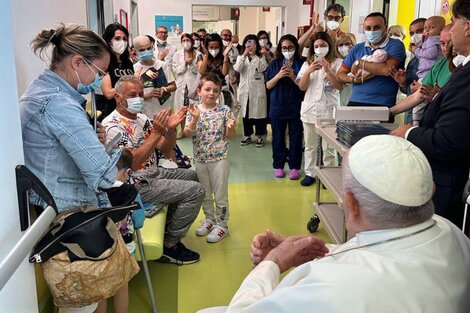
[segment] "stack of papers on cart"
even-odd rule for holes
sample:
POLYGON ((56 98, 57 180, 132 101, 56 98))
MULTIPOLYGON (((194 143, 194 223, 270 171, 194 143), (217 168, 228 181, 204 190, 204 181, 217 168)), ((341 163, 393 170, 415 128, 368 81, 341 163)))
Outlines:
POLYGON ((388 134, 390 130, 376 123, 354 122, 337 122, 336 127, 337 125, 336 132, 337 136, 337 140, 344 145, 349 148, 362 138, 369 135, 388 134))

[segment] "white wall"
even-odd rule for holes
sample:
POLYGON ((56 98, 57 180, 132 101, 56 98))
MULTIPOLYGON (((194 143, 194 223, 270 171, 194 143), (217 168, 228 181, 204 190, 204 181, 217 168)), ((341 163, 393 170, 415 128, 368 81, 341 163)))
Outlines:
POLYGON ((261 26, 260 23, 260 17, 263 12, 259 12, 259 8, 255 7, 240 7, 239 31, 239 37, 242 42, 246 35, 254 33, 256 34, 258 30, 264 28, 264 18, 261 26))
MULTIPOLYGON (((15 34, 12 29, 13 20, 11 13, 13 9, 10 1, 0 1, 0 28, 2 32, 2 56, 0 60, 0 92, 2 96, 0 108, 0 114, 3 118, 0 124, 0 142, 4 144, 0 155, 0 192, 2 219, 2 227, 0 227, 0 260, 3 260, 6 255, 18 241, 21 236, 19 223, 18 206, 16 191, 15 166, 19 164, 24 164, 18 102, 13 43, 13 38, 15 34)), ((34 266, 25 260, 17 270, 13 276, 0 293, 0 312, 33 313, 38 311, 34 270, 34 266)), ((23 16, 22 21, 26 24, 33 18, 23 16)), ((34 11, 36 16, 41 11, 34 11)))
POLYGON ((353 0, 351 6, 350 28, 352 33, 354 33, 358 42, 364 41, 364 37, 363 33, 362 24, 360 24, 360 18, 363 18, 373 11, 371 11, 371 7, 371 0, 353 0))
POLYGON ((293 34, 297 34, 297 27, 302 24, 306 24, 308 21, 299 22, 299 13, 302 0, 222 0, 201 0, 197 1, 191 0, 180 0, 176 1, 139 1, 139 30, 141 34, 150 34, 154 33, 154 15, 179 15, 184 17, 184 31, 191 31, 191 8, 193 4, 202 5, 217 5, 244 6, 269 6, 286 7, 286 14, 288 18, 286 22, 286 31, 293 34))
POLYGON ((16 71, 18 79, 18 95, 22 95, 32 80, 48 66, 32 53, 29 44, 36 34, 46 28, 53 28, 61 22, 82 24, 87 25, 86 0, 67 1, 66 9, 64 9, 64 0, 27 0, 15 1, 11 0, 11 9, 12 25, 14 44, 16 71))

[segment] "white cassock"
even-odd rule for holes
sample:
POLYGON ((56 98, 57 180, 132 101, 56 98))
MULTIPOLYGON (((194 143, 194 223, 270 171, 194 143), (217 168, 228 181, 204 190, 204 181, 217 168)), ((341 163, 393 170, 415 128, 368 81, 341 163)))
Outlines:
MULTIPOLYGON (((470 311, 470 240, 455 226, 439 216, 432 217, 438 223, 431 228, 414 236, 366 248, 358 249, 306 263, 294 269, 280 281, 279 267, 271 261, 263 261, 248 275, 230 303, 227 313, 241 312, 246 313, 335 313, 343 312, 352 313, 364 312, 379 313, 464 313, 470 311)), ((376 242, 415 232, 433 224, 433 219, 407 228, 362 232, 343 245, 331 246, 330 253, 376 242)))

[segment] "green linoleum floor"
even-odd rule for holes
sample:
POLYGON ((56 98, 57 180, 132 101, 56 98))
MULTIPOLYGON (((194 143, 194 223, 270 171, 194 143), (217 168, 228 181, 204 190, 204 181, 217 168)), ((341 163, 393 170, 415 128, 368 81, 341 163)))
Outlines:
MULTIPOLYGON (((193 313, 202 308, 227 304, 251 268, 249 257, 249 249, 253 235, 268 228, 285 235, 308 233, 306 225, 313 213, 312 204, 315 193, 315 186, 301 187, 298 181, 291 181, 287 178, 274 179, 271 163, 271 146, 269 140, 264 148, 257 148, 253 145, 240 147, 239 142, 242 137, 238 136, 232 143, 230 155, 231 161, 231 173, 229 189, 230 210, 231 214, 229 225, 230 235, 220 242, 213 244, 206 243, 205 237, 196 237, 195 232, 199 220, 204 218, 202 211, 183 241, 188 247, 197 251, 202 255, 199 263, 179 267, 174 265, 155 262, 149 262, 150 271, 156 295, 160 313, 193 313)), ((141 272, 130 283, 130 313, 138 313, 151 312, 150 303, 143 273, 141 272)), ((191 140, 185 139, 177 142, 186 154, 192 155, 191 140)), ((321 223, 316 235, 325 240, 331 241, 321 223)), ((326 191, 322 190, 322 200, 334 200, 326 191)), ((112 312, 110 304, 109 312, 112 312)))

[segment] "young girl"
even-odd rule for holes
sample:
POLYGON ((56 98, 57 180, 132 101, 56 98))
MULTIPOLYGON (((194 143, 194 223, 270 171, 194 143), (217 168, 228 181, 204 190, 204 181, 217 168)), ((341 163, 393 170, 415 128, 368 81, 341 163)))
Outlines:
POLYGON ((283 168, 288 159, 290 171, 289 178, 293 180, 299 179, 299 169, 301 168, 302 152, 302 136, 303 130, 300 118, 300 110, 301 104, 304 94, 299 88, 295 80, 302 64, 297 39, 292 35, 288 34, 281 37, 278 45, 276 51, 275 59, 270 64, 266 73, 267 88, 271 90, 270 96, 271 100, 269 115, 271 121, 273 140, 273 165, 275 177, 281 178, 285 176, 283 168), (285 136, 287 126, 289 131, 289 153, 287 150, 285 136))
POLYGON ((263 72, 267 69, 268 64, 264 56, 261 55, 261 48, 256 35, 251 34, 246 36, 243 42, 242 55, 238 56, 234 69, 240 73, 240 79, 237 96, 238 96, 238 101, 241 106, 241 114, 243 118, 244 133, 244 137, 241 143, 242 146, 247 145, 252 143, 251 135, 253 134, 253 126, 255 126, 255 135, 257 136, 256 147, 264 147, 264 141, 263 137, 266 133, 266 124, 267 110, 265 85, 263 72))
POLYGON ((207 235, 207 242, 214 243, 220 241, 228 235, 229 206, 228 201, 228 181, 230 165, 228 160, 229 140, 236 136, 235 119, 229 107, 216 103, 221 91, 222 83, 214 73, 208 73, 201 76, 198 92, 202 102, 197 106, 190 104, 184 135, 188 137, 192 136, 194 158, 199 181, 206 189, 206 194, 202 204, 206 219, 202 221, 195 233, 199 236, 207 235))
MULTIPOLYGON (((336 50, 332 38, 325 32, 317 32, 313 38, 310 46, 307 60, 303 65, 297 77, 300 89, 306 92, 305 96, 301 109, 301 119, 303 123, 305 147, 304 158, 305 162, 304 166, 305 176, 301 183, 302 186, 310 186, 315 182, 313 168, 316 164, 318 134, 315 133, 315 124, 317 118, 333 118, 333 108, 340 106, 340 98, 339 91, 343 86, 336 77, 336 73, 341 64, 342 59, 337 57, 336 50)), ((326 166, 332 166, 336 164, 336 152, 323 141, 323 164, 326 166)))
MULTIPOLYGON (((177 51, 173 56, 172 69, 176 76, 176 84, 177 88, 175 92, 174 109, 176 111, 182 107, 184 103, 184 96, 186 89, 189 94, 194 94, 197 87, 197 79, 199 71, 199 67, 202 63, 202 54, 194 48, 194 42, 192 36, 186 33, 181 36, 181 42, 183 49, 177 51)), ((182 128, 181 133, 178 133, 177 140, 183 136, 183 131, 185 124, 184 120, 181 125, 182 128)))

